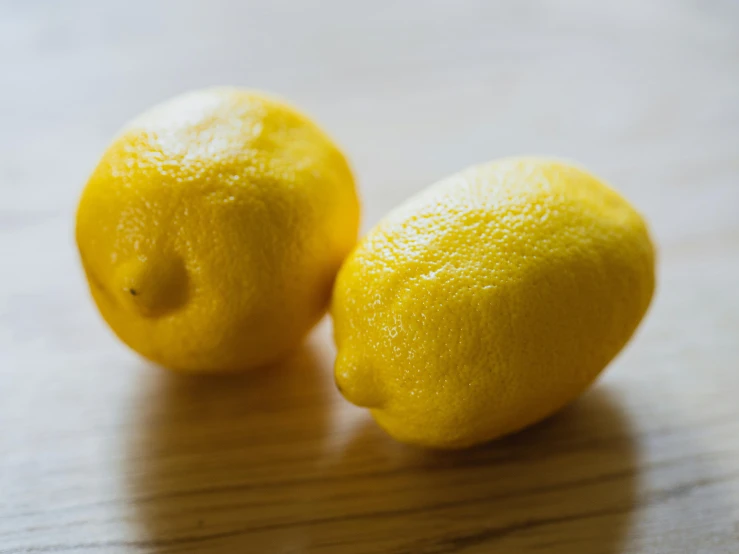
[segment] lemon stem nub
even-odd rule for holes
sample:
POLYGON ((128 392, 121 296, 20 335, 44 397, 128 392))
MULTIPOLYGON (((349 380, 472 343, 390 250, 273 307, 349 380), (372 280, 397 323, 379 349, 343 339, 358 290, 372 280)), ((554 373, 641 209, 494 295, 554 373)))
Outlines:
POLYGON ((384 395, 375 377, 373 369, 360 360, 351 359, 347 356, 339 356, 336 361, 335 382, 338 390, 346 399, 356 405, 369 408, 380 408, 384 403, 384 395))
POLYGON ((117 273, 122 290, 125 294, 122 299, 125 306, 133 312, 148 317, 158 317, 174 311, 186 304, 188 293, 188 275, 183 261, 177 256, 157 254, 144 259, 136 258, 120 266, 117 273))

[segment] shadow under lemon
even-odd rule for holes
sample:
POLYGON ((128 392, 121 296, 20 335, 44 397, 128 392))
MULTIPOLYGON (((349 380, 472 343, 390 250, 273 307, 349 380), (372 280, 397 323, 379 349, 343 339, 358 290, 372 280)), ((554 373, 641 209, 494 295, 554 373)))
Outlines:
MULTIPOLYGON (((629 423, 618 402, 617 396, 602 385, 591 390, 572 405, 537 425, 511 436, 464 451, 428 451, 392 443, 373 421, 368 421, 349 444, 342 461, 346 465, 363 458, 368 450, 375 452, 385 477, 369 477, 377 483, 366 488, 375 492, 363 501, 363 510, 376 519, 372 531, 378 544, 385 543, 378 551, 398 553, 512 553, 545 552, 549 554, 616 554, 621 552, 636 502, 638 471, 636 446, 629 423)), ((351 529, 333 532, 335 539, 351 541, 351 529)), ((342 552, 337 547, 324 552, 342 552)))
POLYGON ((365 412, 343 401, 333 385, 328 337, 320 335, 284 364, 246 375, 222 377, 190 377, 154 371, 140 393, 133 432, 129 440, 126 473, 134 518, 140 531, 136 546, 150 552, 239 553, 243 552, 408 553, 480 552, 617 553, 627 530, 635 495, 636 459, 628 423, 617 402, 604 386, 594 389, 574 405, 532 429, 466 452, 437 452, 396 444, 371 421, 365 412))

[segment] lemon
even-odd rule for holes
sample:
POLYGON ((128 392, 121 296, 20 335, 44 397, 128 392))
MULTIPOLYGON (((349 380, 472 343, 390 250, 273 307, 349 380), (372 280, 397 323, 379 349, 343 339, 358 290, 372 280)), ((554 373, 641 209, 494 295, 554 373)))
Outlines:
POLYGON ((626 200, 585 170, 556 160, 517 157, 473 167, 439 182, 393 211, 364 238, 346 260, 337 278, 331 310, 338 353, 335 369, 336 384, 349 401, 369 408, 378 424, 398 440, 431 447, 454 448, 470 446, 519 430, 555 412, 583 392, 630 338, 649 305, 654 290, 654 250, 644 221, 626 200))
POLYGON ((185 94, 150 110, 129 124, 107 149, 85 188, 77 211, 76 238, 92 295, 104 319, 122 340, 141 355, 174 370, 206 372, 241 370, 276 361, 293 349, 325 312, 336 272, 357 239, 359 205, 352 174, 341 151, 311 120, 285 103, 256 92, 221 87, 185 94))

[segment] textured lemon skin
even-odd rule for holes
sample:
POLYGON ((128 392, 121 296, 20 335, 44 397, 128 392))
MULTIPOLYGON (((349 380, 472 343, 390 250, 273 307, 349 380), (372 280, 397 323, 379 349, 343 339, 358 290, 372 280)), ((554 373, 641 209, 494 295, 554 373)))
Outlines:
POLYGON ((332 311, 338 355, 335 367, 336 384, 349 401, 370 408, 375 420, 397 440, 431 447, 460 448, 491 440, 539 421, 580 395, 627 342, 648 308, 654 290, 654 251, 644 220, 621 196, 584 170, 556 160, 524 158, 503 160, 474 167, 445 179, 398 207, 367 234, 346 260, 335 283, 332 311))
POLYGON ((85 187, 77 210, 76 239, 92 295, 104 319, 121 339, 140 354, 170 369, 203 372, 228 371, 252 368, 278 360, 294 348, 326 310, 335 273, 357 239, 359 206, 352 174, 342 153, 314 123, 290 106, 260 93, 221 87, 187 94, 153 108, 129 124, 108 148, 85 187))

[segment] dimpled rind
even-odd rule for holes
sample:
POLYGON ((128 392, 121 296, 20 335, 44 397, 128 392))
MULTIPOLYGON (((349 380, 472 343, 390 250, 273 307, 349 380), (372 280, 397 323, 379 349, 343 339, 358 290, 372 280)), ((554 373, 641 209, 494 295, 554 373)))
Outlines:
POLYGON ((287 104, 257 92, 223 88, 188 93, 156 107, 130 123, 110 145, 85 187, 77 212, 76 238, 92 294, 104 319, 124 342, 145 357, 174 370, 209 372, 247 369, 278 361, 292 351, 326 310, 335 273, 356 241, 360 208, 351 171, 342 153, 314 123, 287 104))
POLYGON ((369 408, 377 422, 397 440, 431 447, 454 448, 470 446, 519 430, 548 416, 580 395, 628 341, 648 308, 654 289, 654 251, 644 219, 619 194, 579 167, 550 159, 514 158, 473 167, 439 182, 390 213, 362 240, 344 264, 335 283, 332 313, 338 354, 335 370, 337 385, 348 400, 369 408))

